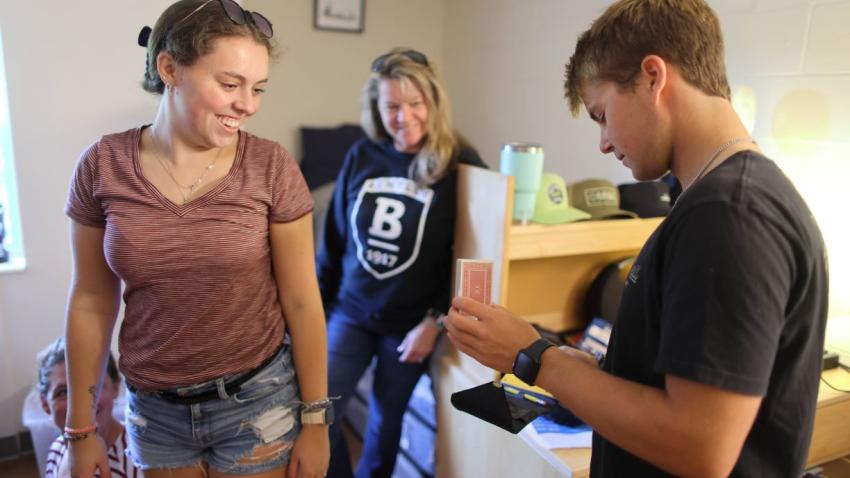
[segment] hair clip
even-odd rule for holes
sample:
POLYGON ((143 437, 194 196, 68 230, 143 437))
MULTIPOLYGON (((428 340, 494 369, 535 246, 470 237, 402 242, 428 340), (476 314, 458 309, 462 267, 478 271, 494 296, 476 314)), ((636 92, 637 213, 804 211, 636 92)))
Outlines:
POLYGON ((144 26, 139 33, 138 38, 138 45, 142 47, 147 47, 150 35, 152 31, 151 27, 147 26, 144 26))

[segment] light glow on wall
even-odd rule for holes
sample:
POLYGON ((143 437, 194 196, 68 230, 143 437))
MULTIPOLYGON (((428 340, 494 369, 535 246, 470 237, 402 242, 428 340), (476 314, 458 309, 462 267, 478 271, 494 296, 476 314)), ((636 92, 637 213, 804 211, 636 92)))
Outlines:
POLYGON ((850 314, 850 256, 850 228, 846 224, 850 199, 846 192, 850 186, 850 141, 846 138, 841 138, 838 117, 841 113, 836 108, 843 104, 842 94, 828 96, 820 91, 808 88, 798 88, 787 91, 778 98, 769 118, 765 118, 770 126, 768 137, 759 139, 759 143, 767 155, 775 160, 796 186, 808 204, 822 232, 829 257, 830 283, 830 316, 850 314))
POLYGON ((833 98, 815 89, 803 87, 777 91, 769 85, 761 85, 766 97, 776 96, 772 109, 764 108, 760 111, 757 89, 747 84, 739 84, 732 87, 731 101, 742 122, 755 137, 765 154, 776 162, 794 184, 809 206, 821 230, 828 253, 830 276, 830 316, 850 315, 850 262, 850 227, 846 225, 850 200, 850 196, 841 192, 850 189, 850 140, 842 137, 834 109, 843 102, 841 97, 833 98))
POLYGON ((850 177, 850 143, 786 139, 763 142, 762 147, 766 154, 775 160, 792 181, 805 199, 820 227, 829 256, 830 285, 830 315, 850 315, 850 231, 847 222, 849 199, 846 194, 850 177))

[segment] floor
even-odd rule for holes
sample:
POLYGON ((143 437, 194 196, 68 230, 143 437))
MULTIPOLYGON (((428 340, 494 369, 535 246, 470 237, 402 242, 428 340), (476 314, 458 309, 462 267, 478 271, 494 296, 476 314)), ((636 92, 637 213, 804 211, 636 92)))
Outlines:
MULTIPOLYGON (((38 473, 37 466, 35 459, 32 455, 25 455, 17 459, 0 463, 0 478, 40 478, 38 473)), ((850 456, 842 458, 826 464, 822 466, 822 478, 850 478, 850 456)), ((353 457, 359 455, 359 440, 353 439, 348 442, 355 442, 355 446, 349 447, 353 457)))
POLYGON ((39 476, 37 463, 34 456, 29 454, 20 457, 14 460, 0 462, 0 478, 40 478, 39 476))
POLYGON ((850 456, 847 456, 822 465, 823 470, 822 475, 826 478, 846 478, 850 477, 850 456))

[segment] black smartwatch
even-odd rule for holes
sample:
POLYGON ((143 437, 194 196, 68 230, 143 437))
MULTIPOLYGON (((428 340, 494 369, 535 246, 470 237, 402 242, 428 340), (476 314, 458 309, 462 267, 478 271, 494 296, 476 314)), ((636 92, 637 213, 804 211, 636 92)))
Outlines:
POLYGON ((533 386, 536 380, 540 367, 540 359, 545 350, 556 345, 543 338, 539 338, 528 347, 519 351, 513 364, 512 370, 513 374, 526 383, 533 386))

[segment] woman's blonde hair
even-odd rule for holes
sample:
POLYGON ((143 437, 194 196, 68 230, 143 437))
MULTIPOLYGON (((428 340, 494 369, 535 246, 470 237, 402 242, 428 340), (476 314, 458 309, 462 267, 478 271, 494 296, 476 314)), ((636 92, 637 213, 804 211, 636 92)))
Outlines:
POLYGON ((453 128, 450 103, 441 80, 432 64, 421 53, 405 48, 395 48, 388 53, 379 57, 373 64, 372 72, 365 84, 361 96, 361 126, 373 142, 385 142, 391 137, 384 127, 378 107, 378 87, 381 79, 391 79, 399 81, 403 89, 408 85, 413 85, 421 91, 428 111, 424 143, 413 161, 409 175, 410 179, 428 185, 437 182, 455 167, 462 140, 453 128))

